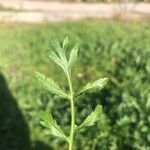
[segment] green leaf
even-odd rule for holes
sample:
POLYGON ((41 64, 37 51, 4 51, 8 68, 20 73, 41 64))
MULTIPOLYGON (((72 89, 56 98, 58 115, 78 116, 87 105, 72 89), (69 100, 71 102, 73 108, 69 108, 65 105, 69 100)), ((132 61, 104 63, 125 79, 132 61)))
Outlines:
POLYGON ((55 50, 57 53, 60 59, 66 63, 67 62, 66 59, 65 51, 61 46, 59 41, 58 40, 54 40, 52 43, 52 44, 55 49, 55 50))
POLYGON ((69 140, 64 133, 60 127, 57 123, 53 118, 51 114, 50 116, 47 112, 43 111, 41 111, 40 114, 41 120, 42 118, 41 124, 45 127, 50 129, 51 134, 64 140, 68 142, 69 142, 69 140))
POLYGON ((55 53, 52 51, 51 50, 49 57, 57 64, 61 67, 63 68, 61 69, 64 69, 64 65, 62 64, 61 59, 55 54, 57 53, 55 53))
POLYGON ((52 41, 52 44, 59 57, 62 58, 64 56, 63 51, 63 49, 62 49, 59 41, 55 39, 55 40, 52 41))
POLYGON ((77 94, 77 95, 87 92, 93 92, 101 90, 106 84, 108 80, 108 78, 99 78, 101 79, 94 81, 96 82, 90 83, 90 82, 81 89, 77 94))
POLYGON ((64 50, 69 41, 69 37, 67 36, 66 36, 63 41, 63 46, 62 46, 63 48, 64 50))
MULTIPOLYGON (((53 61, 61 67, 66 74, 67 74, 67 63, 65 48, 62 48, 59 41, 58 40, 54 40, 52 43, 53 47, 55 48, 55 52, 51 52, 49 56, 53 61)), ((65 42, 68 42, 66 40, 68 39, 66 39, 65 42)), ((68 43, 63 43, 66 44, 68 43)))
POLYGON ((59 86, 59 85, 55 83, 52 79, 48 78, 44 75, 40 73, 36 72, 36 76, 38 80, 42 83, 45 88, 52 93, 57 95, 63 98, 69 99, 68 95, 63 92, 63 91, 59 86))
POLYGON ((58 65, 62 68, 65 73, 67 73, 67 68, 66 70, 67 66, 67 63, 66 59, 63 59, 63 60, 58 56, 57 55, 55 52, 51 51, 49 57, 58 65))
POLYGON ((88 117, 87 115, 87 117, 76 129, 76 130, 80 130, 86 128, 88 126, 93 126, 95 123, 103 118, 102 107, 101 105, 97 105, 94 111, 92 112, 91 113, 88 117))
POLYGON ((77 60, 77 57, 79 48, 79 44, 76 44, 71 51, 69 59, 68 66, 69 71, 71 71, 72 66, 74 65, 77 60))

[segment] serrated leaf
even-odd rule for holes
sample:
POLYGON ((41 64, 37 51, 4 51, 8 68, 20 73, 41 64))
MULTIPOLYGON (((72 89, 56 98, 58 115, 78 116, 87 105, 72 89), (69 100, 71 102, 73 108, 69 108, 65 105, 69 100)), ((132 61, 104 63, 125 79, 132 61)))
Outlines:
POLYGON ((72 66, 74 65, 77 60, 78 50, 79 50, 79 46, 80 45, 76 44, 71 51, 69 59, 68 66, 69 71, 71 71, 72 66))
POLYGON ((96 82, 90 83, 90 82, 83 87, 77 94, 77 95, 87 92, 93 92, 101 90, 106 84, 108 80, 108 78, 99 78, 101 79, 94 81, 96 82))
POLYGON ((101 105, 97 105, 94 111, 92 112, 91 113, 88 117, 87 115, 87 117, 76 129, 76 130, 80 130, 85 128, 89 126, 93 126, 95 123, 101 119, 102 119, 103 115, 102 110, 102 106, 101 105))
POLYGON ((50 129, 51 134, 64 140, 68 142, 69 142, 69 140, 64 133, 60 127, 57 123, 53 118, 51 114, 50 116, 47 112, 43 111, 41 111, 40 114, 40 116, 42 120, 41 124, 45 127, 50 129))
POLYGON ((53 47, 55 48, 55 52, 51 52, 49 57, 57 64, 61 67, 66 74, 67 74, 67 61, 65 52, 65 48, 62 48, 59 41, 58 40, 54 40, 52 43, 53 47))
POLYGON ((40 73, 36 72, 36 76, 38 80, 42 83, 45 88, 52 93, 57 95, 63 98, 69 99, 68 95, 63 92, 63 91, 59 86, 59 85, 55 83, 52 79, 48 78, 44 75, 40 73))

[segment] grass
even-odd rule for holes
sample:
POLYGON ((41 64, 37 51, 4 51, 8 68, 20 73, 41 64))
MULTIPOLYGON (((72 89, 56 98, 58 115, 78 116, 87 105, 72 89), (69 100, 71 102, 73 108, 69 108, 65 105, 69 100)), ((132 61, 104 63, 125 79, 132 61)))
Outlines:
MULTIPOLYGON (((57 97, 47 94, 40 85, 38 87, 35 78, 35 70, 44 73, 48 76, 51 76, 58 80, 64 88, 68 88, 65 84, 65 78, 62 77, 62 73, 58 67, 57 70, 53 62, 46 57, 48 52, 51 48, 51 40, 56 38, 61 40, 66 34, 70 35, 73 44, 79 42, 81 46, 79 56, 80 63, 74 71, 75 77, 77 81, 74 85, 77 89, 80 84, 84 84, 90 80, 94 80, 100 76, 109 76, 115 88, 113 95, 118 94, 122 86, 130 88, 128 82, 131 76, 136 80, 140 76, 144 78, 145 74, 141 71, 134 70, 134 64, 130 63, 130 60, 137 59, 134 61, 140 61, 141 65, 146 60, 147 70, 149 69, 148 60, 150 45, 150 33, 149 22, 144 21, 142 22, 129 22, 109 21, 105 20, 101 21, 92 20, 84 20, 86 21, 53 23, 49 24, 34 25, 24 24, 13 24, 9 25, 5 24, 0 24, 0 70, 1 74, 0 79, 0 88, 2 88, 0 96, 0 111, 0 122, 4 122, 0 126, 0 134, 5 135, 6 136, 0 136, 0 142, 1 140, 0 149, 6 150, 13 146, 16 149, 30 149, 31 147, 34 149, 50 149, 49 146, 53 149, 58 149, 61 145, 64 149, 68 146, 49 136, 48 131, 43 129, 39 124, 39 120, 37 116, 39 109, 49 109, 57 119, 61 121, 62 115, 58 115, 62 112, 63 116, 63 122, 57 122, 60 124, 67 124, 70 122, 69 117, 64 111, 68 104, 62 102, 62 106, 58 105, 57 97), (121 60, 122 64, 117 69, 116 63, 121 60), (54 110, 54 103, 58 106, 54 110), (129 67, 125 70, 124 65, 129 67), (59 110, 59 114, 56 110, 57 108, 59 110), (132 49, 132 53, 128 52, 132 49), (125 76, 122 80, 121 76, 125 76), (54 102, 50 101, 54 98, 54 102)), ((110 115, 114 113, 114 104, 119 103, 115 101, 114 97, 111 97, 103 95, 106 101, 102 103, 104 107, 104 111, 111 121, 115 119, 110 115), (109 105, 112 105, 113 109, 109 109, 109 105)), ((92 139, 87 139, 88 143, 79 141, 80 146, 87 145, 87 150, 92 139)), ((96 97, 92 106, 88 105, 89 113, 99 100, 96 97)), ((88 113, 80 110, 80 115, 82 119, 88 113)), ((82 108, 88 99, 88 97, 80 107, 82 108)), ((143 80, 142 87, 147 86, 143 80)), ((68 131, 68 126, 63 130, 68 131)))

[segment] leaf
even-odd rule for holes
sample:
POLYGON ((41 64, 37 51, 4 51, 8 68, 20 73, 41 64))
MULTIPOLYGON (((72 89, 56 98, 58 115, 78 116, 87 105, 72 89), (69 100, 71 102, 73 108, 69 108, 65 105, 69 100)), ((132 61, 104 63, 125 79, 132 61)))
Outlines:
POLYGON ((103 115, 102 110, 102 106, 101 105, 97 105, 94 111, 92 112, 91 113, 88 117, 87 115, 87 117, 76 129, 76 130, 80 130, 86 128, 88 126, 92 126, 98 121, 102 119, 103 115))
POLYGON ((53 118, 51 114, 50 116, 47 112, 43 111, 41 111, 40 114, 41 120, 42 118, 41 124, 45 127, 50 129, 51 134, 64 140, 68 142, 69 142, 69 140, 64 133, 60 127, 57 123, 53 118))
POLYGON ((67 36, 66 36, 63 41, 63 46, 62 46, 63 48, 64 50, 69 41, 69 37, 67 36))
POLYGON ((52 44, 55 49, 55 50, 58 54, 59 58, 63 61, 66 61, 66 57, 64 49, 62 48, 59 41, 57 40, 53 40, 52 44))
POLYGON ((63 50, 62 49, 59 41, 55 39, 55 40, 52 41, 52 44, 55 50, 59 56, 61 58, 63 54, 63 50))
POLYGON ((64 93, 62 89, 60 88, 58 84, 55 83, 52 79, 48 78, 44 75, 40 73, 36 72, 36 76, 38 80, 42 83, 45 88, 51 92, 51 93, 56 94, 61 97, 64 98, 69 99, 68 95, 64 93))
POLYGON ((63 60, 57 56, 57 54, 52 51, 51 52, 49 56, 52 60, 62 68, 65 73, 67 72, 66 69, 67 67, 65 58, 64 60, 63 60))
MULTIPOLYGON (((67 74, 67 63, 65 48, 62 48, 59 41, 58 40, 54 40, 52 43, 53 47, 54 47, 56 52, 51 52, 49 56, 53 61, 61 67, 66 74, 67 74)), ((66 44, 68 43, 63 43, 66 44)))
POLYGON ((55 54, 52 50, 49 56, 54 62, 64 69, 64 65, 62 64, 61 60, 56 54, 56 52, 55 54))
POLYGON ((81 94, 85 92, 89 92, 87 91, 93 92, 101 90, 106 84, 108 80, 108 78, 100 78, 100 79, 95 81, 94 83, 90 83, 90 82, 81 89, 77 94, 77 95, 81 94))
POLYGON ((80 45, 76 44, 71 51, 69 59, 68 66, 69 71, 71 71, 72 66, 74 65, 77 60, 77 56, 79 48, 79 46, 80 45))

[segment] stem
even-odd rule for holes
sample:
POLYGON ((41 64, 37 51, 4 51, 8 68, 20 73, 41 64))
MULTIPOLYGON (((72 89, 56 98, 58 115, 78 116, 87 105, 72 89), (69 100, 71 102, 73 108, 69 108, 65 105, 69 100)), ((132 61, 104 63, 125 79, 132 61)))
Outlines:
POLYGON ((74 107, 74 101, 72 97, 71 102, 71 124, 70 137, 69 150, 72 150, 73 146, 74 134, 75 118, 75 114, 74 107))
POLYGON ((72 150, 73 148, 74 134, 75 120, 75 115, 74 100, 74 96, 72 84, 70 74, 69 76, 69 71, 67 74, 68 84, 69 82, 70 95, 70 99, 71 113, 71 124, 70 135, 69 150, 72 150))

